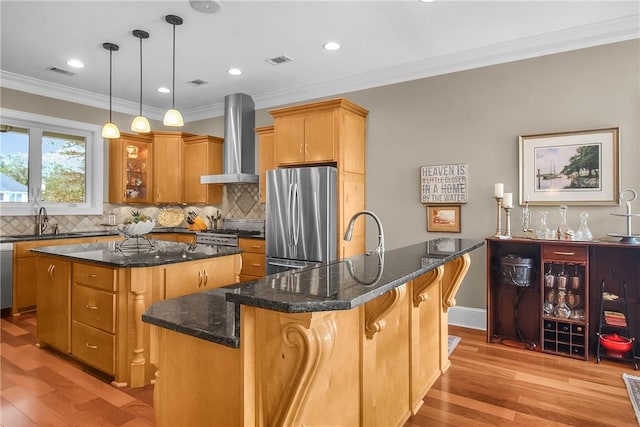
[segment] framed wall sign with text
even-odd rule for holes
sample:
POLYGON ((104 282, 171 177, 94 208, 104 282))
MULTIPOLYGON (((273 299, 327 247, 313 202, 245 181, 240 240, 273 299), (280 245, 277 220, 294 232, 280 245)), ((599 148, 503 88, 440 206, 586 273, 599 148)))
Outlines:
POLYGON ((445 165, 434 165, 421 167, 420 176, 421 203, 430 205, 437 204, 444 204, 448 205, 457 204, 464 204, 468 202, 468 164, 447 164, 445 165))

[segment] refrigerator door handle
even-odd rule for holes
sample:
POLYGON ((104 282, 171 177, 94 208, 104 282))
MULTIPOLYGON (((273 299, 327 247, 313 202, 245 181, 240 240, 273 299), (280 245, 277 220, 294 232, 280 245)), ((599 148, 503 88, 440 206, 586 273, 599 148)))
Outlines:
POLYGON ((293 188, 294 184, 290 182, 289 187, 287 203, 287 209, 286 216, 287 214, 286 222, 287 242, 289 246, 293 246, 293 215, 292 217, 293 211, 293 188))
POLYGON ((300 224, 300 216, 301 216, 300 212, 299 189, 297 181, 294 185, 294 197, 293 210, 292 215, 293 213, 293 219, 292 223, 293 227, 293 245, 296 246, 298 245, 299 232, 300 224))

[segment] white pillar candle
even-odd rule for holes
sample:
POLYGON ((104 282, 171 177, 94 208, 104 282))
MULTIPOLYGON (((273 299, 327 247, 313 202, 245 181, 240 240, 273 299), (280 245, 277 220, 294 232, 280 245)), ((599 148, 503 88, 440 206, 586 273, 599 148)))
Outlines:
POLYGON ((495 183, 494 186, 494 196, 497 197, 503 197, 504 190, 504 186, 503 183, 495 183))
POLYGON ((512 197, 512 193, 504 193, 503 195, 503 199, 502 206, 505 208, 512 208, 513 206, 512 197))

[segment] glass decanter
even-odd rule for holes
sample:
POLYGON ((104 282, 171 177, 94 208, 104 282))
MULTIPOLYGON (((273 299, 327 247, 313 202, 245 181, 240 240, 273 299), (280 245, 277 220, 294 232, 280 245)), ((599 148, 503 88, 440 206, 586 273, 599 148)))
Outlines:
POLYGON ((567 213, 568 207, 565 205, 561 205, 559 208, 561 218, 561 222, 557 230, 558 234, 557 238, 560 240, 572 240, 574 232, 568 225, 567 220, 567 213))
POLYGON ((556 281, 557 283, 557 287, 559 291, 566 291, 566 289, 568 281, 568 275, 565 270, 565 264, 562 264, 562 269, 557 275, 556 281))
POLYGON ((538 224, 535 231, 536 238, 541 239, 549 239, 551 232, 547 224, 547 219, 548 211, 540 211, 539 214, 539 219, 538 224))
POLYGON ((587 222, 589 216, 588 212, 582 212, 579 214, 581 223, 575 234, 576 240, 591 241, 593 237, 590 229, 587 222))
POLYGON ((564 290, 559 290, 557 296, 557 304, 554 310, 554 316, 561 318, 569 318, 571 311, 569 307, 565 301, 565 296, 566 294, 564 290))

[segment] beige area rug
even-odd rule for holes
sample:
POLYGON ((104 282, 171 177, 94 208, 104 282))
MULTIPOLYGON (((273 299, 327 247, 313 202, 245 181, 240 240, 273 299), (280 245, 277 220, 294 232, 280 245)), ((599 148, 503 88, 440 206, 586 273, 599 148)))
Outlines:
POLYGON ((627 374, 623 372, 622 377, 626 385, 631 402, 634 409, 637 420, 640 426, 640 377, 627 374))
POLYGON ((448 337, 448 355, 452 355, 451 354, 461 340, 461 337, 450 335, 448 337))

